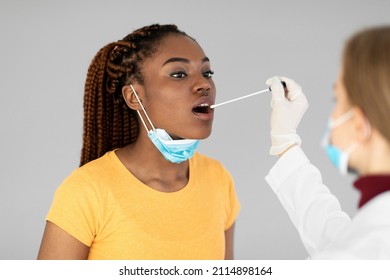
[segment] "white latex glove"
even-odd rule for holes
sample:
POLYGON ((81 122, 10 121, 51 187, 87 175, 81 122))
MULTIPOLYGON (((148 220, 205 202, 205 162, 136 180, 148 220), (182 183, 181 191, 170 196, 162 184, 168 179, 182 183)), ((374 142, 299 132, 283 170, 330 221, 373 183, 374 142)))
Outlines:
POLYGON ((283 77, 274 77, 267 80, 266 83, 271 88, 272 94, 271 109, 272 107, 271 120, 271 139, 272 145, 270 149, 270 155, 280 155, 290 147, 294 145, 301 145, 301 140, 296 130, 304 114, 308 107, 308 102, 299 85, 289 78, 283 77), (288 90, 287 99, 285 96, 285 92, 281 81, 285 82, 288 90))

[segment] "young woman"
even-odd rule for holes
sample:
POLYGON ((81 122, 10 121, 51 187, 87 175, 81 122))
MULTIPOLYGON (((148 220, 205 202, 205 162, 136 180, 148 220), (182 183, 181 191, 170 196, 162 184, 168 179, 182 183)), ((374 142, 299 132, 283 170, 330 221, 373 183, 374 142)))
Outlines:
POLYGON ((98 52, 89 68, 85 87, 84 108, 84 136, 80 168, 74 171, 61 185, 56 192, 52 206, 49 212, 38 259, 233 259, 233 243, 234 223, 239 210, 239 205, 231 176, 219 162, 194 152, 200 139, 208 138, 212 129, 213 111, 208 107, 214 103, 216 91, 209 59, 197 42, 173 25, 159 25, 155 24, 138 29, 121 40, 107 45, 98 52))
POLYGON ((269 173, 266 179, 280 200, 300 234, 301 238, 311 257, 319 259, 390 259, 390 124, 389 120, 390 104, 390 25, 362 31, 353 36, 347 43, 344 52, 342 67, 334 89, 336 102, 329 124, 329 133, 324 142, 327 154, 343 175, 349 170, 355 170, 359 176, 354 184, 361 194, 358 214, 352 219, 342 211, 338 201, 322 183, 321 174, 309 161, 299 146, 300 138, 296 133, 296 129, 307 107, 307 101, 299 85, 287 78, 274 78, 266 81, 272 88, 272 97, 273 109, 271 117, 271 134, 272 142, 271 153, 281 157, 269 173), (287 100, 279 79, 286 82, 288 91, 287 100))

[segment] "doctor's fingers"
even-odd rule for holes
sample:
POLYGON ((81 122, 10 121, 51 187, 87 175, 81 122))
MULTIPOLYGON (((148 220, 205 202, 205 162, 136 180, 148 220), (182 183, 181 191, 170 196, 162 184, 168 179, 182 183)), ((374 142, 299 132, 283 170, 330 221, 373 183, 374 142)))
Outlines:
POLYGON ((287 98, 291 101, 299 101, 303 102, 302 101, 307 98, 300 98, 300 95, 304 95, 302 89, 302 87, 292 79, 283 76, 279 76, 280 80, 284 82, 285 82, 288 91, 287 98), (300 99, 302 100, 298 100, 298 98, 300 99))
POLYGON ((273 76, 275 77, 270 78, 266 81, 266 85, 270 88, 272 95, 272 99, 274 100, 278 99, 279 100, 285 100, 285 91, 280 79, 278 76, 273 76))

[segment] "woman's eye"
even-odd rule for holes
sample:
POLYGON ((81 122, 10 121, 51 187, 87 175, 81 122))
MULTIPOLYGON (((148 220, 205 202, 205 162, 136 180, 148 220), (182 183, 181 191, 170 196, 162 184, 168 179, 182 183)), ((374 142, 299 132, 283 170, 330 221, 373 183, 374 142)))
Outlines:
POLYGON ((187 76, 186 73, 182 72, 178 72, 171 74, 172 77, 177 78, 183 78, 187 76))
POLYGON ((207 71, 203 73, 204 77, 207 78, 212 78, 213 74, 214 76, 214 71, 210 71, 212 70, 208 71, 207 71))

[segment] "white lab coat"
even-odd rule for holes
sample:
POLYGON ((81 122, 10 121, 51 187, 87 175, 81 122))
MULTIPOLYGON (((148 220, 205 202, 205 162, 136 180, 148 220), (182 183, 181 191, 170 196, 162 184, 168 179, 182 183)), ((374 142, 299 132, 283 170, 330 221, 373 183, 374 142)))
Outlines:
POLYGON ((377 196, 368 202, 361 208, 353 219, 343 212, 337 199, 322 182, 321 174, 316 167, 311 164, 300 147, 296 146, 291 149, 282 156, 272 168, 265 178, 279 199, 298 231, 304 244, 312 259, 390 259, 390 192, 385 192, 377 196))

